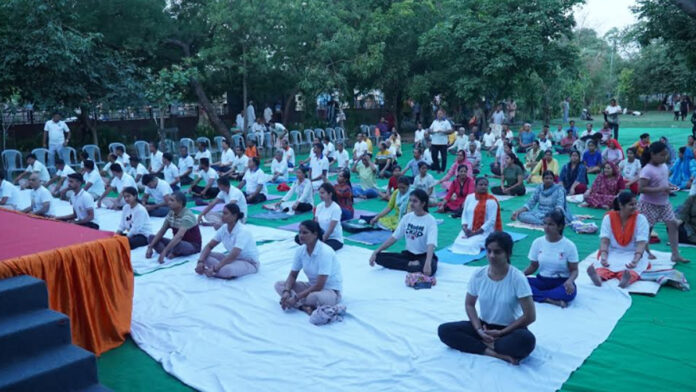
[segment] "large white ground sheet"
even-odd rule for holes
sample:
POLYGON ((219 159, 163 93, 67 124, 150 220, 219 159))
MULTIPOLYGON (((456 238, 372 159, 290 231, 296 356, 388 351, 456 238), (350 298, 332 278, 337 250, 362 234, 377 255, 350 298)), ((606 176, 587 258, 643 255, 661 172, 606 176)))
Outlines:
POLYGON ((465 319, 464 300, 468 281, 477 267, 439 264, 437 285, 431 290, 414 290, 404 285, 405 272, 368 267, 369 250, 349 245, 337 252, 344 278, 343 300, 348 313, 343 322, 318 327, 310 324, 307 315, 299 311, 282 312, 272 284, 287 277, 296 245, 291 240, 260 245, 261 265, 259 273, 228 281, 195 275, 193 261, 136 278, 132 328, 132 336, 140 347, 162 364, 165 370, 194 388, 206 391, 357 391, 386 391, 401 390, 430 391, 554 391, 561 387, 570 375, 609 334, 631 303, 630 295, 614 286, 594 287, 583 272, 578 280, 578 297, 567 309, 536 303, 537 321, 529 327, 537 338, 536 350, 518 367, 493 358, 462 353, 448 348, 438 340, 437 328, 440 323, 465 319))

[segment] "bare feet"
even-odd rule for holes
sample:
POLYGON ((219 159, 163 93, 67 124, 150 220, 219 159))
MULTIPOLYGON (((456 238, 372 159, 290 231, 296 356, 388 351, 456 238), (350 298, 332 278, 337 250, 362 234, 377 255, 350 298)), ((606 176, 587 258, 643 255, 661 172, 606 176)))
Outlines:
POLYGON ((555 300, 547 298, 545 301, 545 302, 558 306, 562 308, 566 308, 568 305, 565 301, 561 300, 555 300))
POLYGON ((621 288, 625 288, 630 285, 630 280, 631 276, 629 272, 625 270, 620 281, 619 286, 621 288))
POLYGON ((648 254, 648 259, 652 260, 656 259, 656 256, 650 252, 650 251, 646 249, 646 251, 648 254))
POLYGON ((691 260, 686 259, 680 255, 675 255, 677 256, 672 256, 671 260, 674 262, 683 263, 689 263, 690 261, 691 260))
POLYGON ((507 355, 500 354, 489 348, 485 349, 484 354, 489 356, 503 360, 513 365, 519 365, 519 360, 507 355))
POLYGON ((311 315, 314 310, 315 309, 311 306, 308 305, 304 305, 300 307, 300 311, 301 310, 309 315, 311 315))
POLYGON ((595 269, 592 265, 588 267, 587 271, 588 275, 594 284, 599 287, 603 284, 595 269))
POLYGON ((588 207, 589 205, 588 203, 584 202, 583 202, 579 204, 579 207, 588 207))

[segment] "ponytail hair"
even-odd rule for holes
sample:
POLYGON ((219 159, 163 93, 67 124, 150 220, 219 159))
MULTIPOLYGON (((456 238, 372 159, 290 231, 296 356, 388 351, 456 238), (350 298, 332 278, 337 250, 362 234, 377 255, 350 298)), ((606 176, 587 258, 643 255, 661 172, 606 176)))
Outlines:
POLYGON ((316 221, 312 220, 305 220, 300 223, 300 226, 303 227, 309 231, 317 236, 317 240, 320 241, 324 233, 324 232, 316 221))
POLYGON ((635 195, 630 191, 629 190, 625 190, 623 191, 622 191, 614 198, 613 203, 613 209, 617 211, 620 210, 621 206, 625 205, 635 199, 635 195))
POLYGON ((331 194, 331 199, 332 201, 337 203, 338 202, 336 192, 334 187, 331 183, 323 182, 319 187, 319 189, 322 189, 327 192, 331 194))
POLYGON ((224 206, 225 210, 226 209, 233 215, 237 215, 237 221, 243 221, 245 216, 243 212, 242 213, 239 207, 236 203, 229 203, 224 206))

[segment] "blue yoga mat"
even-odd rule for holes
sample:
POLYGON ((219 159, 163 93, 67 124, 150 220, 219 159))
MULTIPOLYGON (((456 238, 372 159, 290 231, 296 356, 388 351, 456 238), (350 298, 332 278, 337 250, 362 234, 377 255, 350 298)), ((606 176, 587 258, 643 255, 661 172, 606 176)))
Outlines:
MULTIPOLYGON (((486 251, 482 250, 479 254, 475 255, 471 255, 457 254, 451 252, 448 247, 435 252, 438 258, 438 262, 446 263, 451 264, 466 264, 476 260, 483 259, 486 255, 486 251)), ((523 239, 527 237, 527 234, 520 233, 516 232, 506 231, 512 238, 516 242, 523 239)))
POLYGON ((354 234, 346 237, 347 240, 349 240, 369 245, 381 244, 385 241, 392 235, 392 231, 382 230, 373 230, 369 231, 366 231, 354 234))
POLYGON ((250 218, 262 219, 269 220, 285 220, 289 218, 291 216, 287 214, 288 213, 277 211, 268 211, 264 212, 261 212, 250 216, 250 218))

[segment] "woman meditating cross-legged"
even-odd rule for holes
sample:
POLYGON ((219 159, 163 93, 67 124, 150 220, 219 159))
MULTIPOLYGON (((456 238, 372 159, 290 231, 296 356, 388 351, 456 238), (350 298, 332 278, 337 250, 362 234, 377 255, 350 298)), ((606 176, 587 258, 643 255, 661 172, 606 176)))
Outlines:
POLYGON ((520 161, 514 153, 510 152, 505 157, 505 163, 502 175, 500 177, 501 185, 493 187, 490 191, 494 194, 499 195, 522 196, 527 192, 523 182, 525 173, 522 163, 520 161))
POLYGON ((618 193, 625 188, 625 183, 617 166, 609 162, 605 162, 602 171, 596 178, 590 189, 584 193, 584 202, 579 205, 585 207, 600 208, 608 210, 611 208, 613 201, 618 193))
POLYGON ((617 197, 614 203, 614 210, 607 213, 603 218, 600 231, 600 248, 598 256, 599 261, 588 267, 588 274, 595 285, 600 286, 602 281, 614 278, 620 279, 619 287, 625 288, 640 279, 640 274, 649 266, 648 254, 646 247, 650 232, 649 223, 646 217, 638 212, 635 196, 629 191, 623 191, 617 197))
POLYGON ((314 220, 318 223, 323 232, 321 241, 327 244, 335 251, 342 249, 344 240, 341 222, 342 211, 337 202, 335 188, 329 183, 323 183, 319 188, 320 203, 316 207, 314 220))
POLYGON ((382 228, 392 231, 395 230, 403 216, 408 212, 409 206, 409 199, 411 192, 411 188, 409 178, 403 176, 398 179, 397 189, 392 194, 386 207, 373 218, 371 219, 370 224, 374 225, 377 224, 382 228), (389 215, 391 211, 395 212, 389 215))
POLYGON ((222 225, 217 231, 214 237, 205 247, 201 253, 195 269, 196 273, 212 277, 230 279, 257 272, 259 267, 259 254, 253 236, 242 223, 244 216, 237 204, 231 203, 224 206, 222 214, 222 225), (226 254, 211 251, 221 242, 227 251, 226 254))
POLYGON ((468 196, 464 204, 462 218, 462 229, 450 249, 453 253, 462 254, 479 254, 484 246, 485 240, 492 231, 502 231, 502 222, 499 204, 496 198, 492 195, 488 193, 488 178, 480 177, 476 179, 476 192, 468 196))
POLYGON ((513 241, 509 234, 502 232, 493 232, 485 241, 488 265, 481 268, 474 274, 469 282, 465 305, 468 321, 452 322, 439 325, 438 334, 441 341, 450 347, 468 353, 491 356, 517 365, 521 359, 526 358, 535 349, 536 337, 526 328, 536 320, 535 308, 529 283, 522 272, 509 264, 513 247, 513 241), (480 304, 480 315, 476 308, 477 300, 480 304))
POLYGON ((543 225, 543 219, 548 212, 558 209, 562 211, 566 218, 566 222, 572 221, 572 215, 567 207, 564 188, 559 184, 554 184, 555 174, 550 171, 543 172, 543 183, 538 186, 525 205, 511 214, 511 220, 518 220, 521 222, 534 225, 543 225))
POLYGON ((562 167, 560 176, 560 180, 568 196, 569 195, 584 194, 587 190, 588 178, 585 164, 581 161, 580 154, 577 150, 572 150, 570 153, 570 161, 562 167))
POLYGON ((558 161, 553 157, 553 153, 550 149, 545 151, 544 156, 530 172, 530 176, 528 180, 529 184, 539 184, 543 182, 542 179, 543 173, 549 171, 553 172, 556 179, 560 172, 558 161))
POLYGON ((465 165, 460 165, 456 179, 450 183, 448 191, 439 206, 437 212, 454 212, 453 217, 459 217, 462 213, 462 207, 467 196, 474 192, 474 181, 468 174, 468 167, 465 165))
POLYGON ((314 208, 314 195, 312 183, 307 177, 308 169, 299 165, 295 170, 295 172, 297 179, 292 185, 290 189, 281 199, 281 200, 271 205, 276 209, 287 212, 291 214, 309 212, 314 208), (290 201, 294 194, 296 200, 290 201))
POLYGON ((127 236, 131 250, 148 245, 148 238, 151 234, 150 216, 144 206, 139 202, 137 188, 133 187, 125 187, 122 193, 125 204, 122 211, 121 220, 116 234, 127 236))
POLYGON ((537 277, 527 277, 531 287, 534 301, 539 302, 545 302, 565 308, 575 297, 577 293, 575 282, 578 275, 578 265, 579 261, 577 249, 574 243, 562 235, 565 225, 565 217, 560 211, 554 210, 547 214, 544 220, 544 229, 545 235, 536 239, 532 244, 528 256, 531 264, 523 271, 526 276, 538 271, 537 277))
POLYGON ((309 314, 318 307, 324 305, 335 305, 341 301, 342 280, 341 267, 333 250, 330 246, 320 241, 322 231, 317 222, 307 219, 300 224, 299 233, 299 238, 302 245, 295 253, 291 270, 286 281, 280 281, 275 284, 275 290, 281 297, 280 304, 283 310, 298 308, 309 314), (299 270, 303 270, 309 282, 297 282, 299 270))
POLYGON ((410 195, 409 200, 412 212, 405 215, 400 221, 398 226, 394 232, 371 256, 369 262, 370 266, 378 264, 386 268, 412 272, 421 272, 426 275, 431 276, 435 274, 437 269, 437 256, 433 253, 437 243, 438 231, 436 219, 428 213, 428 194, 421 190, 414 190, 410 195), (383 252, 391 246, 401 237, 405 237, 406 245, 406 250, 399 253, 383 252))

